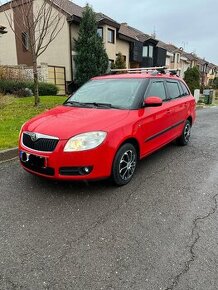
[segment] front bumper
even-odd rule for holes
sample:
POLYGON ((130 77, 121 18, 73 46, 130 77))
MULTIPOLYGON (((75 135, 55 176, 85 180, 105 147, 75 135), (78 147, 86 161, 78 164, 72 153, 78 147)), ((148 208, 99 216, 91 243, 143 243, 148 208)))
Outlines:
POLYGON ((78 152, 65 152, 63 151, 66 141, 60 140, 57 146, 53 152, 44 152, 36 151, 27 147, 20 143, 19 148, 19 156, 21 156, 20 153, 24 152, 28 154, 45 158, 45 166, 35 166, 27 162, 20 160, 21 164, 25 170, 29 172, 34 174, 52 179, 69 180, 92 180, 106 178, 111 175, 111 169, 113 161, 114 155, 114 150, 105 142, 96 148, 90 150, 78 152), (87 169, 88 168, 90 172, 86 173, 87 169))

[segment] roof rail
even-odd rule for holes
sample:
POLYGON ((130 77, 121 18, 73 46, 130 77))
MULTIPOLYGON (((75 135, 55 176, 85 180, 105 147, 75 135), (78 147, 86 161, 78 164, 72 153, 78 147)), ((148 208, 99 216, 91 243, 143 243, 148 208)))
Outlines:
POLYGON ((119 72, 133 73, 147 73, 151 72, 155 74, 156 71, 157 75, 159 73, 164 74, 169 73, 171 75, 175 75, 179 76, 179 74, 181 70, 180 68, 178 69, 170 69, 166 66, 161 66, 163 67, 150 67, 136 68, 118 69, 111 69, 110 72, 113 73, 119 72))
POLYGON ((161 66, 163 67, 151 67, 135 68, 119 69, 111 69, 110 71, 114 73, 115 72, 123 72, 132 73, 136 73, 140 72, 141 73, 151 71, 163 71, 167 69, 167 67, 165 66, 161 66))

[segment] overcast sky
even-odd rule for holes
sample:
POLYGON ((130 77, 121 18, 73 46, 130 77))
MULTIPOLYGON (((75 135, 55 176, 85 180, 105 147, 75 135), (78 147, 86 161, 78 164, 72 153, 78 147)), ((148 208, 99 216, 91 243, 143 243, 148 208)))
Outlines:
POLYGON ((148 34, 155 32, 158 39, 168 43, 172 43, 180 47, 184 47, 185 50, 189 52, 196 52, 198 56, 203 58, 218 65, 218 0, 130 0, 77 0, 73 0, 73 2, 83 7, 88 2, 96 12, 101 12, 109 16, 118 22, 126 22, 130 25, 148 34))

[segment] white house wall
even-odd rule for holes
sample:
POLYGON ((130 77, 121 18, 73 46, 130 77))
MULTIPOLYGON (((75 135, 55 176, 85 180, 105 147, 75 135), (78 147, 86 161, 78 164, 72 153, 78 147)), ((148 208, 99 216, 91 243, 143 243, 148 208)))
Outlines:
MULTIPOLYGON (((15 35, 13 31, 10 27, 6 16, 4 12, 0 12, 0 23, 1 25, 6 27, 6 29, 7 33, 2 35, 0 38, 0 65, 17 65, 17 55, 16 48, 15 35)), ((13 14, 12 9, 6 11, 7 15, 12 15, 12 20, 13 18, 13 14)))

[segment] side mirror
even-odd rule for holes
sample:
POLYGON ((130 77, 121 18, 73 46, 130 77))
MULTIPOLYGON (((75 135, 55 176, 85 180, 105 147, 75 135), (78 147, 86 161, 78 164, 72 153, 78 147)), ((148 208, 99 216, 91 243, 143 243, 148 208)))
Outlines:
POLYGON ((163 100, 159 97, 155 96, 151 96, 147 97, 144 101, 143 106, 146 107, 157 107, 162 105, 163 104, 163 100))

